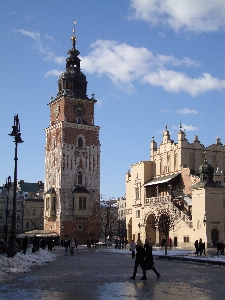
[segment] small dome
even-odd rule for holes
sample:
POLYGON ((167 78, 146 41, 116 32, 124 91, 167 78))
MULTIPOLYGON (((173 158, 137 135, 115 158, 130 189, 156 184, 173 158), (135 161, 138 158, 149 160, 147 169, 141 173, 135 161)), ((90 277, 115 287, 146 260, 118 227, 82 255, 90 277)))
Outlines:
POLYGON ((213 181, 214 168, 210 165, 206 159, 205 159, 203 164, 199 167, 200 179, 202 182, 213 181))

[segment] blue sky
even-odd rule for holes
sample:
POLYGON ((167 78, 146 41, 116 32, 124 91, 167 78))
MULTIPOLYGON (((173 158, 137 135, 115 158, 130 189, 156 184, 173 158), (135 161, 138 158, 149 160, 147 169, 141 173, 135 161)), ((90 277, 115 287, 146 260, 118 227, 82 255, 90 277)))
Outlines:
POLYGON ((0 1, 1 17, 0 73, 1 77, 0 142, 0 184, 4 183, 6 177, 14 173, 14 145, 12 137, 8 136, 12 129, 14 115, 19 114, 23 144, 18 145, 18 180, 22 179, 28 182, 44 181, 45 128, 49 126, 49 104, 50 95, 56 96, 58 75, 64 71, 67 52, 71 47, 71 38, 74 20, 76 20, 77 48, 80 52, 82 72, 86 75, 88 83, 88 97, 95 91, 95 97, 98 101, 95 107, 95 125, 100 126, 101 158, 101 193, 105 198, 125 196, 125 174, 131 165, 139 161, 150 159, 150 142, 153 136, 158 145, 162 142, 162 132, 166 125, 176 143, 178 128, 181 121, 189 142, 194 141, 194 135, 198 135, 200 142, 206 146, 215 143, 217 135, 225 145, 225 68, 225 4, 224 0, 130 0, 117 0, 109 1, 97 0, 5 1, 0 1))

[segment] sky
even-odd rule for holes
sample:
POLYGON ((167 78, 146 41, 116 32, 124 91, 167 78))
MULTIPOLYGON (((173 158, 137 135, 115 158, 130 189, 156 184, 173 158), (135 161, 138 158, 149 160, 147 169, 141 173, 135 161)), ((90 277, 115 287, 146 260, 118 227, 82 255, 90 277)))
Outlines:
POLYGON ((150 160, 150 145, 153 135, 158 147, 162 141, 162 134, 166 124, 172 138, 176 143, 180 122, 185 130, 187 140, 192 143, 196 134, 205 147, 215 143, 218 135, 225 145, 225 63, 225 0, 112 0, 61 0, 18 1, 2 0, 0 3, 1 16, 0 72, 1 79, 0 86, 1 103, 0 117, 0 185, 4 184, 6 177, 11 176, 13 182, 14 164, 14 147, 13 138, 8 135, 12 130, 15 114, 19 115, 21 134, 24 143, 18 145, 18 180, 29 182, 44 181, 45 137, 44 129, 48 127, 50 122, 50 110, 48 105, 51 94, 54 98, 57 93, 57 81, 60 75, 65 69, 65 62, 68 50, 72 48, 71 39, 75 19, 75 27, 77 40, 76 47, 80 52, 81 70, 86 76, 88 82, 87 94, 90 99, 94 90, 96 101, 95 108, 95 125, 100 127, 101 159, 101 183, 100 192, 104 199, 123 197, 125 193, 125 173, 129 170, 131 165, 143 160, 150 160))

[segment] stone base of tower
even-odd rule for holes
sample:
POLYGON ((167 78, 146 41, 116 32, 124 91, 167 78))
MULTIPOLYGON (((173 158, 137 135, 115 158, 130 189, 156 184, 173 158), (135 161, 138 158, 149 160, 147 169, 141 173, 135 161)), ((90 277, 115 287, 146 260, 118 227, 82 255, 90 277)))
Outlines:
POLYGON ((49 222, 46 221, 44 224, 44 229, 46 230, 50 230, 55 232, 60 236, 60 240, 64 240, 65 238, 69 238, 69 239, 73 238, 77 240, 78 244, 86 244, 88 239, 94 239, 98 240, 99 238, 99 221, 97 218, 93 218, 89 217, 91 218, 76 218, 76 220, 63 221, 49 222))

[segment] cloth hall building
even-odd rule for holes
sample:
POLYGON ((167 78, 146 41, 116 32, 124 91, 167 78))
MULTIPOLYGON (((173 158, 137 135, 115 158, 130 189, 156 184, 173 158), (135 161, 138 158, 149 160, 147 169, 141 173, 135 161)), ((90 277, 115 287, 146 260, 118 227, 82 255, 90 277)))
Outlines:
POLYGON ((218 240, 225 240, 225 147, 217 136, 215 144, 205 147, 201 143, 196 135, 193 142, 189 143, 185 137, 185 133, 180 125, 177 143, 170 139, 170 134, 166 127, 163 133, 162 141, 159 148, 154 140, 151 141, 150 148, 151 154, 150 161, 141 161, 132 165, 126 176, 126 224, 128 241, 133 240, 151 238, 153 243, 159 245, 161 240, 165 238, 163 231, 159 229, 159 221, 162 215, 168 215, 170 222, 169 238, 172 238, 172 246, 193 247, 195 240, 201 239, 205 242, 207 247, 215 246, 218 240))

